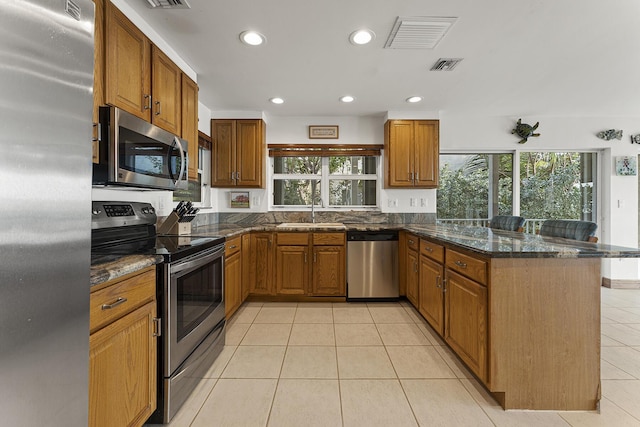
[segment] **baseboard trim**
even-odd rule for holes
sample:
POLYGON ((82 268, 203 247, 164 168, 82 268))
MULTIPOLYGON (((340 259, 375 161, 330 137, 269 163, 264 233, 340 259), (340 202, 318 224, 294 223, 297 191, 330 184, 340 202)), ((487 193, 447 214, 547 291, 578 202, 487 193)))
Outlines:
POLYGON ((602 286, 613 289, 640 289, 640 280, 611 279, 602 276, 602 286))

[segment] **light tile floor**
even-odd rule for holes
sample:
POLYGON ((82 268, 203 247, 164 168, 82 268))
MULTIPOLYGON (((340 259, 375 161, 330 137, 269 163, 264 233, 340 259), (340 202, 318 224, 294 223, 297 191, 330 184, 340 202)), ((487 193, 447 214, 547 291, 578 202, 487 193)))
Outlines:
POLYGON ((408 303, 245 303, 229 322, 225 348, 185 405, 171 422, 170 427, 197 426, 217 427, 243 426, 437 426, 640 426, 640 290, 613 290, 602 287, 602 399, 600 412, 504 411, 408 303))

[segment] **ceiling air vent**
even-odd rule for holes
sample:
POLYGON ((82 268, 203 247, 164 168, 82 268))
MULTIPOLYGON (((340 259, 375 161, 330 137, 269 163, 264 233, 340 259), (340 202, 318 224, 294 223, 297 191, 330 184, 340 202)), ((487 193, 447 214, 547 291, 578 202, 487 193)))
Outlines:
POLYGON ((190 5, 188 4, 186 0, 147 0, 147 3, 150 8, 176 9, 191 9, 190 5))
POLYGON ((429 69, 432 71, 452 71, 457 65, 459 63, 464 59, 460 58, 441 58, 429 69))
POLYGON ((398 17, 384 47, 386 48, 395 49, 432 49, 437 45, 457 19, 456 17, 398 17))

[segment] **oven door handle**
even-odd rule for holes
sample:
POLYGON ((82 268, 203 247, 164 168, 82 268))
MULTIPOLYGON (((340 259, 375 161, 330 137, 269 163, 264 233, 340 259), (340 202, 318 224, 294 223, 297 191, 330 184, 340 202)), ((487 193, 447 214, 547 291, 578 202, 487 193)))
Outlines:
POLYGON ((207 253, 195 255, 191 257, 186 260, 170 264, 171 274, 183 272, 183 271, 197 268, 203 265, 215 260, 223 257, 224 253, 224 245, 220 246, 207 253))

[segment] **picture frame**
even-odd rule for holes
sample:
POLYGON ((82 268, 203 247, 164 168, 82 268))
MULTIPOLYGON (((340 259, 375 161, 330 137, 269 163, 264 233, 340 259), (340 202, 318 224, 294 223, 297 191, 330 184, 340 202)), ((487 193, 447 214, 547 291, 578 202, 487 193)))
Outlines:
POLYGON ((230 208, 250 208, 250 196, 248 191, 230 191, 230 208))
POLYGON ((637 161, 635 156, 622 156, 620 157, 616 157, 616 174, 620 176, 637 176, 637 161))
POLYGON ((309 125, 308 128, 308 139, 339 139, 339 125, 309 125))

